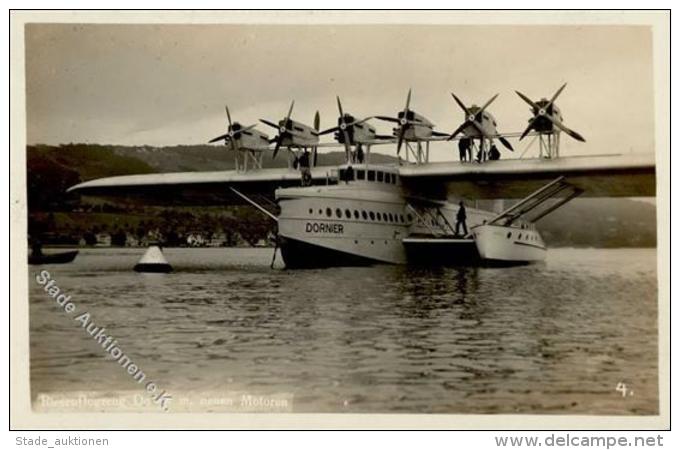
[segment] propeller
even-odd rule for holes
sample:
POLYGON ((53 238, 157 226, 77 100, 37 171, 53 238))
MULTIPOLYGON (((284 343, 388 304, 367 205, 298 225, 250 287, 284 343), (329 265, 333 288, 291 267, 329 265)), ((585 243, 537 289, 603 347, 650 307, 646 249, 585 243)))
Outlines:
POLYGON ((534 115, 530 120, 528 125, 520 137, 520 141, 533 129, 535 129, 536 123, 539 119, 544 118, 548 120, 556 127, 578 141, 585 142, 585 140, 582 135, 566 127, 562 122, 561 118, 555 116, 553 106, 555 101, 566 87, 567 83, 564 83, 555 93, 550 100, 543 100, 535 102, 519 91, 515 91, 518 95, 521 98, 532 107, 532 111, 534 115))
POLYGON ((270 121, 263 119, 259 121, 265 124, 278 130, 278 135, 269 142, 276 142, 273 154, 273 158, 275 158, 279 150, 284 138, 293 136, 291 126, 292 128, 292 124, 290 119, 293 110, 295 101, 293 100, 290 105, 289 110, 285 118, 280 121, 278 125, 270 121))
POLYGON ((323 135, 335 132, 341 132, 343 136, 343 139, 346 152, 346 157, 348 158, 351 151, 351 145, 354 142, 350 138, 349 129, 354 126, 368 121, 372 117, 368 117, 360 120, 357 120, 349 114, 345 114, 339 96, 336 96, 337 103, 340 116, 339 117, 337 126, 330 128, 319 133, 319 135, 323 135))
MULTIPOLYGON (((451 134, 447 140, 452 140, 467 127, 470 126, 474 127, 481 135, 491 140, 493 136, 488 135, 483 128, 482 123, 483 113, 490 104, 497 98, 499 94, 496 94, 490 99, 480 108, 474 105, 469 108, 454 94, 452 93, 453 98, 465 114, 465 121, 451 134)), ((508 144, 506 139, 502 139, 501 142, 505 141, 504 145, 508 144)))
POLYGON ((237 150, 238 146, 238 142, 243 132, 247 131, 256 127, 256 124, 244 127, 237 122, 232 122, 232 121, 229 109, 227 105, 225 105, 225 110, 227 115, 228 123, 228 131, 224 134, 210 140, 209 143, 213 143, 218 141, 225 140, 225 145, 228 140, 232 150, 237 150))
POLYGON ((508 150, 513 151, 514 151, 514 149, 508 140, 502 136, 498 136, 498 137, 500 141, 508 150))
POLYGON ((414 121, 408 119, 408 116, 412 90, 410 88, 407 95, 404 111, 397 115, 400 117, 395 118, 387 116, 374 116, 378 119, 395 123, 399 124, 398 134, 397 155, 399 155, 404 139, 405 134, 409 127, 415 123, 414 121))
POLYGON ((456 95, 452 93, 452 96, 456 102, 465 113, 465 120, 448 138, 449 141, 453 139, 466 128, 470 126, 474 127, 482 136, 492 141, 497 137, 503 145, 510 151, 514 151, 514 149, 508 140, 502 136, 498 135, 490 135, 484 130, 483 123, 483 113, 491 103, 495 101, 499 94, 496 94, 489 99, 481 108, 474 105, 468 108, 456 95))

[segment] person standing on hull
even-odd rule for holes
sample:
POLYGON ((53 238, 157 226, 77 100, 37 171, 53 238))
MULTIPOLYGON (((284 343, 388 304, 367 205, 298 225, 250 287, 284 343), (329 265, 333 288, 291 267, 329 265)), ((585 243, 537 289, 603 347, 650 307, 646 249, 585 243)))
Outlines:
POLYGON ((468 232, 466 224, 466 211, 465 206, 463 201, 459 201, 459 209, 457 213, 456 220, 457 218, 456 225, 456 235, 459 236, 460 234, 460 230, 461 224, 464 232, 462 236, 467 236, 468 232))
POLYGON ((309 157, 309 153, 305 150, 299 158, 298 161, 298 165, 301 173, 302 179, 302 186, 310 186, 312 179, 311 174, 309 157))
POLYGON ((344 180, 346 184, 353 180, 354 178, 354 174, 353 169, 351 165, 348 165, 345 171, 345 180, 344 180))

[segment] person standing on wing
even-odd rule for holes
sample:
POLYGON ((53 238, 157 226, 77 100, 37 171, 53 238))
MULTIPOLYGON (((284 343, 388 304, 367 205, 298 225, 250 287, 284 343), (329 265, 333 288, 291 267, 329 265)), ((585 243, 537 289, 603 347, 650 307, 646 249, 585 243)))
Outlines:
POLYGON ((471 144, 469 138, 464 137, 459 140, 458 144, 460 161, 465 162, 470 151, 470 148, 471 144))

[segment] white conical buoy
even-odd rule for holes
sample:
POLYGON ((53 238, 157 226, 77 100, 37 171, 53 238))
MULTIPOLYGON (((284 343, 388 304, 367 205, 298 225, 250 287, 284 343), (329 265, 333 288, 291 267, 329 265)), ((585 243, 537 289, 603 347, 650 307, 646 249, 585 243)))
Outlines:
POLYGON ((144 255, 134 267, 134 270, 138 272, 145 272, 164 273, 171 272, 172 268, 165 258, 159 246, 154 245, 149 247, 144 255))

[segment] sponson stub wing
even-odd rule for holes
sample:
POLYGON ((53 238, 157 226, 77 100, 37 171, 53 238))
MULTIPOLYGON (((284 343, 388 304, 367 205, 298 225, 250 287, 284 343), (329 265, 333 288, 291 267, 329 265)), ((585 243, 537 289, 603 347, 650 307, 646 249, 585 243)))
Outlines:
POLYGON ((486 162, 482 164, 451 162, 446 162, 404 166, 400 167, 401 180, 407 190, 415 194, 442 199, 449 197, 476 199, 522 198, 562 175, 573 186, 584 190, 582 196, 595 197, 652 197, 656 195, 655 163, 654 154, 631 154, 629 155, 609 155, 564 157, 553 159, 512 159, 486 162))
MULTIPOLYGON (((273 200, 275 190, 280 187, 300 186, 301 180, 300 172, 286 168, 273 168, 247 172, 226 171, 186 172, 117 176, 90 180, 71 187, 67 191, 89 196, 140 199, 146 204, 153 205, 188 205, 186 206, 244 204, 243 200, 231 191, 230 186, 248 194, 264 196, 273 200)), ((327 178, 333 168, 320 166, 312 169, 312 183, 317 184, 327 184, 327 178)))

